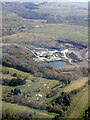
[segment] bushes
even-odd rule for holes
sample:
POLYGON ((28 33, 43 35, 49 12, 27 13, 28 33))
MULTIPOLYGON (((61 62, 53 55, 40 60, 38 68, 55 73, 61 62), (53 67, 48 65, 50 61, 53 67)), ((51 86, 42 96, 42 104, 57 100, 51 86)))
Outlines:
MULTIPOLYGON (((86 83, 84 86, 78 89, 74 90, 73 90, 69 93, 62 92, 60 95, 61 96, 57 96, 59 97, 53 99, 51 103, 53 107, 54 105, 54 107, 57 106, 61 107, 62 113, 63 114, 67 109, 69 105, 70 107, 72 97, 83 89, 83 88, 84 87, 88 84, 86 83)), ((85 116, 84 115, 84 117, 85 117, 85 116)))
POLYGON ((65 85, 70 84, 71 80, 74 80, 80 78, 78 77, 86 76, 84 77, 88 76, 88 69, 86 68, 79 68, 75 69, 75 71, 70 72, 72 73, 68 73, 68 74, 63 72, 63 71, 61 72, 52 68, 53 67, 47 66, 48 67, 44 66, 44 67, 33 64, 35 63, 31 61, 32 62, 28 65, 27 63, 27 65, 20 63, 21 62, 17 59, 19 58, 13 58, 15 57, 8 56, 8 59, 5 55, 2 60, 2 64, 6 66, 15 68, 16 69, 20 70, 24 72, 27 72, 33 74, 35 75, 33 76, 40 77, 48 79, 52 79, 60 81, 62 81, 65 85))
POLYGON ((65 106, 69 106, 71 101, 71 97, 70 94, 67 94, 65 93, 63 91, 59 97, 55 99, 55 100, 56 105, 58 102, 59 105, 63 104, 65 106))
POLYGON ((58 92, 58 90, 53 90, 49 92, 46 96, 48 98, 54 97, 58 92))
POLYGON ((13 73, 12 75, 13 77, 17 77, 17 73, 13 73))
POLYGON ((15 86, 22 85, 26 84, 26 78, 23 79, 19 78, 12 78, 11 80, 7 79, 2 79, 2 85, 11 86, 15 86))
POLYGON ((51 101, 51 104, 47 106, 47 111, 52 112, 59 114, 59 117, 63 117, 65 113, 65 111, 66 111, 68 106, 70 106, 71 100, 71 95, 66 93, 62 92, 59 97, 55 98, 51 101))
POLYGON ((85 115, 83 117, 84 120, 89 120, 90 118, 90 108, 89 106, 87 110, 85 110, 85 115))
POLYGON ((24 72, 27 72, 33 74, 37 77, 41 77, 49 79, 52 79, 61 80, 60 77, 59 73, 51 67, 47 66, 49 67, 41 67, 33 64, 32 66, 32 64, 26 65, 20 63, 20 61, 13 57, 8 56, 8 58, 4 56, 2 60, 2 65, 15 68, 16 69, 20 70, 24 72))
POLYGON ((15 103, 22 105, 27 106, 34 109, 46 110, 47 106, 46 104, 41 104, 35 101, 30 100, 29 101, 27 97, 22 95, 20 90, 15 88, 14 91, 11 92, 11 95, 13 92, 13 95, 12 95, 8 97, 4 98, 4 101, 8 102, 15 103))
POLYGON ((58 118, 59 117, 63 117, 65 113, 65 112, 67 109, 67 108, 70 104, 71 100, 70 95, 63 92, 62 92, 60 96, 55 99, 52 100, 50 105, 47 106, 47 111, 49 112, 53 112, 59 114, 58 118))
POLYGON ((49 112, 53 112, 59 114, 61 117, 62 115, 62 111, 59 106, 54 106, 50 105, 48 106, 47 107, 47 111, 49 112))
POLYGON ((9 74, 9 71, 6 71, 2 70, 2 73, 5 74, 9 74))
POLYGON ((22 93, 21 92, 20 89, 15 88, 13 92, 13 95, 17 95, 22 93))
POLYGON ((25 112, 21 113, 20 112, 14 113, 9 112, 11 111, 5 110, 7 111, 3 111, 2 116, 2 120, 32 120, 32 114, 29 114, 25 112))
POLYGON ((16 69, 20 70, 24 72, 29 72, 33 74, 34 73, 34 69, 33 66, 29 67, 31 66, 21 64, 19 60, 13 57, 9 56, 8 55, 8 59, 6 56, 3 56, 2 63, 2 65, 9 67, 12 67, 16 69))

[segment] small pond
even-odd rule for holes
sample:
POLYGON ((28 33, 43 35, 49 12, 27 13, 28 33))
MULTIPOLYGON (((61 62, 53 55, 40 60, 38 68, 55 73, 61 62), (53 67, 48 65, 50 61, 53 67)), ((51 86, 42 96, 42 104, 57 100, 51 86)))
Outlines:
POLYGON ((67 63, 63 61, 56 61, 52 62, 47 62, 39 63, 38 65, 42 66, 46 66, 49 65, 53 67, 54 68, 62 67, 66 65, 67 65, 67 63))
POLYGON ((2 52, 2 55, 8 55, 8 53, 6 52, 2 52))

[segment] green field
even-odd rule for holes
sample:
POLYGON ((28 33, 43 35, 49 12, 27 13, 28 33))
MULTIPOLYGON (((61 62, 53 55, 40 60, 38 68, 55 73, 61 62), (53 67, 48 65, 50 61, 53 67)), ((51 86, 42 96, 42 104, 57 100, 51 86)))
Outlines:
POLYGON ((70 91, 78 89, 84 86, 85 84, 86 82, 87 84, 88 78, 89 77, 84 77, 77 80, 73 81, 72 81, 70 85, 66 86, 66 89, 65 87, 64 92, 72 92, 70 91))
POLYGON ((11 104, 12 103, 2 102, 2 106, 3 106, 2 112, 7 111, 10 112, 13 115, 13 114, 17 114, 17 111, 18 111, 18 113, 19 113, 21 114, 24 113, 24 114, 26 113, 26 114, 32 114, 33 115, 33 118, 53 118, 56 114, 52 114, 45 111, 35 110, 35 109, 32 109, 28 107, 22 106, 17 104, 11 104), (19 110, 19 111, 18 110, 19 110))
POLYGON ((84 115, 84 113, 88 106, 88 87, 85 87, 83 90, 75 95, 72 100, 71 103, 70 107, 69 107, 67 112, 65 116, 65 118, 82 118, 82 115, 84 115))
POLYGON ((24 85, 12 87, 8 86, 3 86, 3 96, 4 98, 7 94, 8 96, 8 93, 12 90, 10 89, 18 88, 22 91, 21 92, 26 94, 26 95, 30 93, 31 95, 32 96, 28 98, 31 100, 33 100, 37 101, 37 99, 36 94, 40 94, 42 95, 42 99, 41 97, 39 102, 38 100, 39 104, 41 102, 45 103, 49 103, 51 99, 46 98, 45 95, 50 91, 52 87, 59 83, 59 81, 53 80, 49 80, 42 78, 35 77, 32 75, 31 74, 22 72, 13 68, 11 68, 3 67, 3 71, 7 71, 8 69, 9 73, 10 74, 3 74, 2 77, 4 78, 8 78, 8 79, 12 78, 12 74, 15 73, 16 73, 21 76, 23 77, 21 78, 23 78, 27 77, 26 84, 24 85), (33 91, 40 89, 40 92, 38 93, 33 91), (37 82, 32 82, 32 80, 34 80, 37 82), (46 86, 43 85, 47 84, 46 85, 46 86))
MULTIPOLYGON (((26 36, 24 36, 24 40, 29 42, 32 41, 32 36, 36 36, 33 38, 33 42, 36 42, 36 44, 45 45, 46 43, 51 44, 52 41, 52 45, 50 46, 54 46, 55 42, 54 41, 59 39, 63 40, 66 39, 79 42, 87 42, 88 40, 88 26, 86 25, 73 25, 75 24, 70 25, 69 23, 47 23, 47 20, 39 19, 26 19, 21 17, 16 14, 11 12, 3 11, 3 34, 5 31, 5 35, 8 31, 11 27, 12 33, 21 33, 21 35, 25 33, 30 33, 33 35, 28 34, 26 38, 26 36), (23 25, 27 25, 26 26, 27 29, 25 31, 21 32, 19 28, 23 25), (38 28, 33 28, 33 26, 38 26, 38 28), (9 20, 4 20, 7 19, 9 20)), ((66 3, 64 5, 62 4, 58 7, 50 5, 51 6, 44 6, 38 7, 40 8, 33 11, 38 11, 39 13, 43 13, 48 14, 48 13, 54 16, 54 17, 58 15, 62 17, 72 16, 83 17, 82 19, 85 20, 88 14, 87 8, 87 4, 71 4, 70 2, 70 5, 66 3)), ((3 37, 3 40, 5 43, 4 39, 3 37)), ((19 39, 20 41, 18 42, 21 42, 21 40, 19 39)), ((12 35, 11 38, 12 40, 12 35)), ((12 41, 15 42, 14 40, 12 41)), ((14 39, 14 35, 13 38, 14 39)), ((11 40, 10 42, 12 42, 11 40)), ((23 37, 22 38, 23 40, 23 37)))
POLYGON ((42 27, 38 28, 29 29, 27 30, 28 32, 17 33, 9 36, 3 37, 3 42, 6 42, 6 44, 8 39, 8 43, 12 42, 21 43, 21 42, 26 43, 28 42, 29 43, 32 45, 33 44, 37 46, 48 47, 56 47, 56 41, 54 40, 63 40, 67 39, 72 41, 81 42, 87 42, 88 40, 88 28, 85 26, 77 26, 71 25, 73 26, 66 24, 44 24, 42 27))
POLYGON ((48 13, 46 14, 50 13, 49 14, 57 16, 57 15, 62 17, 73 16, 84 16, 88 15, 88 11, 83 9, 76 9, 81 7, 75 7, 77 6, 71 7, 67 7, 63 6, 59 7, 52 6, 54 7, 50 6, 46 6, 44 7, 40 7, 40 9, 36 10, 41 13, 46 13, 44 14, 48 13))
POLYGON ((83 41, 81 42, 86 41, 88 41, 88 28, 85 26, 77 26, 65 24, 46 24, 44 25, 40 28, 30 30, 30 32, 35 33, 47 35, 55 38, 56 39, 67 39, 75 41, 83 41))
MULTIPOLYGON (((3 71, 9 71, 9 74, 4 74, 1 76, 7 77, 9 79, 13 77, 9 77, 14 73, 18 73, 17 74, 22 76, 23 77, 27 77, 26 83, 25 85, 15 86, 16 87, 4 86, 4 85, 2 86, 3 96, 2 96, 3 98, 9 95, 10 91, 15 88, 19 88, 23 94, 24 92, 26 96, 27 95, 29 94, 32 96, 28 97, 28 100, 32 100, 38 102, 36 103, 41 103, 46 104, 46 103, 50 104, 51 100, 55 99, 54 98, 59 96, 61 92, 65 92, 69 93, 73 90, 76 90, 84 86, 88 80, 88 78, 86 77, 81 78, 77 80, 73 81, 67 86, 63 85, 61 88, 62 85, 58 86, 55 88, 53 89, 58 89, 58 94, 54 95, 54 97, 50 98, 46 98, 46 95, 51 89, 53 87, 59 83, 59 81, 53 80, 49 80, 42 78, 37 78, 30 74, 31 73, 27 73, 14 69, 15 68, 11 68, 5 67, 3 65, 3 71), (40 90, 39 95, 40 93, 42 95, 41 99, 39 96, 39 101, 37 101, 36 93, 37 95, 39 93, 35 92, 36 90, 40 90), (35 80, 34 82, 31 80, 35 80)), ((77 118, 82 117, 85 111, 86 108, 87 110, 88 98, 88 91, 87 87, 84 87, 81 91, 74 95, 74 96, 71 101, 70 107, 68 107, 68 110, 65 116, 65 118, 77 118)), ((23 106, 15 104, 14 104, 3 102, 2 108, 3 106, 3 111, 7 110, 7 109, 15 113, 16 113, 17 109, 20 109, 19 113, 20 112, 28 111, 27 112, 27 113, 31 113, 36 112, 35 116, 33 117, 38 117, 39 115, 44 118, 47 117, 52 117, 56 114, 51 114, 45 111, 42 111, 33 109, 23 106)))

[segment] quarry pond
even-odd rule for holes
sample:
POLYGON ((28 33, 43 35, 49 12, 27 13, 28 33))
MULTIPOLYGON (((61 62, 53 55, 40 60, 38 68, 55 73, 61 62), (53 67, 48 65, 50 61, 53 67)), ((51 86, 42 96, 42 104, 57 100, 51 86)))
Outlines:
POLYGON ((42 66, 46 66, 49 65, 53 67, 54 68, 62 67, 66 65, 67 65, 67 63, 63 61, 56 61, 52 62, 47 62, 39 63, 38 65, 42 66))

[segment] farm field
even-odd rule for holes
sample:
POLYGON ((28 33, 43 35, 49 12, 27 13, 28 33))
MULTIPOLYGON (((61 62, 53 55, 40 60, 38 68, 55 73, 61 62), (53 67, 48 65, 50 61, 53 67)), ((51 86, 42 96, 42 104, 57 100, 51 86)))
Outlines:
POLYGON ((85 111, 84 110, 88 108, 88 87, 85 87, 83 90, 73 97, 73 99, 72 99, 70 107, 68 109, 67 113, 65 117, 66 118, 70 119, 71 118, 81 118, 85 111))
POLYGON ((64 92, 71 92, 73 90, 78 89, 85 85, 85 83, 89 82, 88 81, 88 77, 85 77, 81 78, 77 80, 71 82, 71 85, 68 85, 64 90, 64 92))
POLYGON ((18 109, 19 110, 18 114, 23 114, 21 113, 26 114, 30 114, 28 115, 32 114, 33 116, 33 118, 52 118, 57 114, 51 114, 45 111, 43 111, 32 109, 28 107, 22 106, 17 104, 13 104, 5 102, 2 103, 3 108, 2 112, 7 111, 11 113, 12 115, 17 114, 18 109))
POLYGON ((49 100, 44 96, 51 90, 52 87, 59 83, 58 81, 54 80, 49 80, 42 78, 37 78, 32 75, 31 74, 22 72, 17 70, 13 68, 11 68, 3 67, 3 71, 9 71, 9 74, 4 75, 4 73, 2 76, 5 80, 5 78, 9 79, 12 79, 13 77, 11 76, 15 73, 16 73, 20 76, 22 76, 22 78, 26 78, 25 77, 27 78, 26 83, 25 85, 15 86, 16 87, 3 86, 2 91, 3 89, 3 97, 7 95, 5 94, 9 95, 7 94, 12 90, 10 89, 19 88, 22 92, 23 93, 27 94, 30 93, 31 95, 32 96, 28 98, 31 100, 33 100, 37 101, 37 97, 35 95, 39 93, 35 92, 36 90, 40 90, 39 94, 43 95, 41 96, 43 97, 39 99, 41 100, 37 102, 41 103, 39 102, 43 102, 46 103, 51 101, 49 100), (5 92, 6 91, 8 92, 5 92))
POLYGON ((47 24, 43 25, 43 26, 44 27, 31 29, 29 30, 30 29, 26 30, 29 32, 18 33, 8 36, 3 37, 2 41, 4 42, 2 43, 20 43, 22 42, 23 44, 27 44, 27 43, 31 45, 33 45, 39 47, 39 46, 51 48, 49 47, 56 47, 57 45, 56 39, 57 40, 64 40, 66 39, 70 41, 80 42, 86 44, 87 44, 88 38, 88 28, 83 26, 73 26, 65 24, 52 24, 48 25, 47 24), (73 32, 70 32, 71 31, 73 32))
POLYGON ((82 3, 82 5, 78 3, 78 5, 72 4, 74 3, 69 3, 69 4, 65 2, 66 3, 58 3, 60 2, 56 3, 55 2, 53 3, 54 2, 48 3, 46 6, 42 7, 42 6, 37 10, 35 10, 41 13, 47 13, 57 16, 58 15, 59 16, 66 17, 71 15, 72 16, 86 16, 88 14, 86 10, 85 11, 85 7, 87 10, 87 4, 85 5, 86 4, 83 5, 82 3), (56 8, 54 7, 57 6, 56 8))
MULTIPOLYGON (((41 24, 42 27, 36 28, 32 28, 27 30, 28 33, 27 34, 28 35, 26 39, 26 41, 30 42, 29 36, 32 36, 31 37, 31 41, 33 36, 37 36, 37 39, 33 39, 33 41, 38 40, 36 41, 41 41, 38 39, 42 38, 42 40, 45 40, 46 39, 48 43, 48 39, 52 38, 52 42, 55 40, 62 39, 66 39, 75 41, 80 42, 87 42, 88 40, 88 28, 85 26, 77 26, 65 24, 45 24, 43 25, 41 24), (47 34, 47 38, 46 36, 47 34), (70 32, 71 31, 73 32, 70 32), (38 38, 39 37, 41 38, 38 38)), ((6 38, 3 37, 3 40, 5 43, 4 39, 7 38, 8 40, 8 37, 4 37, 6 38)), ((11 38, 15 36, 15 35, 13 36, 8 36, 10 37, 11 37, 11 38)), ((22 34, 26 34, 24 31, 24 33, 20 33, 22 34)), ((16 33, 18 37, 20 36, 16 33)), ((22 42, 24 42, 23 39, 22 42)), ((17 40, 16 43, 18 40, 17 38, 17 40)), ((14 42, 16 41, 11 41, 14 42)))
MULTIPOLYGON (((3 13, 3 27, 4 28, 2 29, 6 28, 5 32, 3 29, 3 31, 3 33, 9 31, 9 30, 11 27, 10 36, 12 31, 13 34, 17 33, 15 34, 19 33, 17 32, 24 34, 22 33, 31 33, 35 36, 36 35, 40 37, 37 37, 37 41, 39 42, 39 45, 41 41, 39 40, 40 38, 45 41, 46 38, 47 43, 49 39, 52 38, 52 43, 55 40, 62 39, 66 39, 79 42, 87 42, 88 40, 88 29, 87 25, 76 25, 63 22, 65 23, 47 23, 47 20, 39 19, 28 19, 24 18, 19 15, 16 14, 18 13, 14 13, 10 11, 6 12, 4 8, 3 13), (21 31, 20 28, 20 27, 24 25, 25 25, 25 31, 21 31), (34 27, 37 26, 39 27, 34 27), (13 19, 12 17, 13 15, 13 19), (7 22, 6 20, 7 18, 7 22), (47 38, 46 36, 47 34, 47 38)), ((82 19, 87 19, 87 14, 88 16, 87 9, 87 4, 83 5, 83 4, 76 5, 72 4, 68 7, 65 7, 69 5, 66 2, 65 5, 61 4, 60 5, 56 10, 56 8, 55 6, 51 7, 53 3, 52 2, 51 6, 47 6, 49 5, 39 7, 39 9, 34 9, 39 13, 43 13, 53 15, 55 18, 57 15, 65 17, 71 16, 84 17, 82 16, 86 17, 82 19), (72 10, 73 7, 73 12, 72 10), (65 11, 65 15, 64 13, 65 11), (56 13, 58 14, 55 14, 56 13)), ((27 38, 24 40, 30 41, 29 36, 30 34, 29 34, 27 38)), ((36 41, 36 39, 34 40, 33 38, 33 41, 36 41)), ((5 43, 4 39, 3 37, 3 40, 5 43)), ((31 37, 30 38, 33 36, 31 34, 31 37)), ((51 21, 53 19, 52 17, 51 21)), ((7 36, 6 38, 8 39, 7 36)), ((69 19, 68 21, 70 21, 69 19)), ((13 37, 14 39, 14 36, 13 37)))
MULTIPOLYGON (((10 92, 13 88, 13 91, 15 88, 20 89, 20 90, 23 95, 23 92, 26 96, 30 94, 30 96, 28 96, 28 100, 32 100, 37 102, 39 104, 41 103, 46 104, 50 104, 50 103, 55 97, 57 98, 60 94, 62 92, 69 93, 74 90, 76 90, 83 87, 86 83, 88 80, 88 78, 86 77, 81 78, 77 80, 72 81, 70 85, 64 86, 62 83, 61 85, 54 88, 53 87, 55 86, 59 84, 59 81, 53 80, 49 80, 42 78, 35 78, 32 74, 23 72, 15 69, 14 68, 4 67, 3 65, 3 75, 2 75, 5 80, 4 76, 5 77, 8 79, 12 79, 12 75, 16 73, 23 78, 27 77, 26 83, 25 85, 13 86, 7 86, 3 85, 2 87, 3 97, 2 95, 3 100, 6 96, 9 96, 10 92), (58 89, 58 93, 52 97, 50 98, 46 98, 47 93, 51 92, 52 87, 54 89, 52 90, 58 89), (41 97, 37 97, 35 96, 39 94, 43 96, 41 97), (7 70, 10 73, 8 74, 7 75, 7 70), (35 92, 35 91, 40 90, 39 92, 35 92), (39 101, 37 101, 37 98, 39 98, 39 101)), ((75 118, 82 117, 83 113, 84 115, 84 110, 87 109, 87 103, 88 97, 87 99, 88 91, 88 87, 84 87, 81 91, 74 96, 71 101, 71 105, 68 108, 68 109, 67 113, 65 117, 71 118, 75 118), (80 113, 78 113, 77 108, 78 110, 78 105, 80 108, 80 113), (74 106, 75 106, 75 109, 71 112, 74 106), (77 105, 76 106, 77 101, 79 101, 77 105), (84 105, 82 102, 85 101, 84 105), (77 112, 77 116, 76 116, 76 112, 77 112), (83 104, 83 106, 81 105, 83 104)), ((17 104, 13 104, 9 103, 3 101, 2 108, 3 106, 3 111, 10 110, 9 112, 12 111, 12 115, 14 113, 16 113, 17 109, 21 109, 20 110, 19 112, 21 113, 27 110, 27 114, 31 113, 35 118, 38 117, 39 119, 39 116, 45 118, 52 118, 57 114, 51 113, 47 113, 47 112, 34 109, 33 109, 23 106, 17 104), (35 111, 35 116, 34 114, 35 111)))
POLYGON ((33 29, 29 32, 40 34, 44 35, 42 34, 47 35, 53 37, 56 39, 67 39, 75 41, 79 41, 83 42, 88 41, 88 33, 87 35, 88 28, 85 26, 77 26, 65 24, 51 24, 47 25, 47 24, 41 27, 42 28, 33 29), (73 32, 70 32, 71 31, 73 32))

